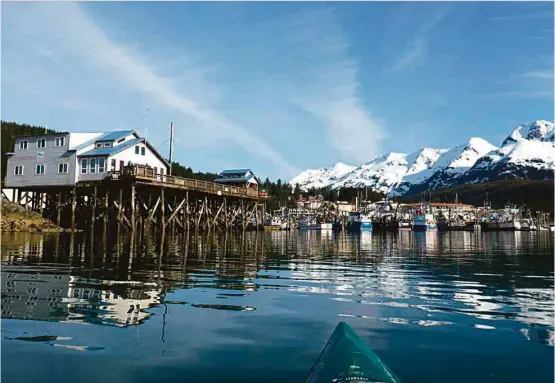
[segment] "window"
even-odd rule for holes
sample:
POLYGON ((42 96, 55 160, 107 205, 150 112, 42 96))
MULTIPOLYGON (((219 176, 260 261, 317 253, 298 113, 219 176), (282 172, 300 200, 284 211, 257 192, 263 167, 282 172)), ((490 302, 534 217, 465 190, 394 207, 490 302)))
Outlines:
POLYGON ((141 155, 144 156, 145 156, 145 152, 146 153, 145 147, 141 147, 141 155))
POLYGON ((116 142, 119 143, 120 143, 124 141, 125 140, 125 136, 124 138, 121 138, 121 139, 116 142))
POLYGON ((99 158, 98 159, 98 173, 104 173, 105 171, 105 158, 103 157, 99 158))
POLYGON ((46 144, 46 139, 42 138, 43 139, 38 139, 37 142, 37 148, 45 148, 46 144))
POLYGON ((114 171, 116 167, 116 161, 117 160, 113 159, 111 161, 111 166, 114 171))
POLYGON ((98 148, 100 148, 104 145, 101 143, 96 143, 95 147, 98 148))
POLYGON ((56 137, 55 142, 55 147, 59 147, 64 146, 65 142, 65 137, 56 137))
POLYGON ((104 142, 104 147, 111 147, 112 145, 112 143, 110 142, 106 142, 105 144, 104 142))
POLYGON ((157 167, 154 167, 154 173, 156 176, 157 172, 157 167))
POLYGON ((68 164, 66 163, 61 163, 59 164, 58 173, 68 173, 68 164))
POLYGON ((87 172, 88 160, 85 158, 81 160, 81 174, 86 174, 87 172))
POLYGON ((164 173, 164 168, 160 168, 160 174, 163 175, 164 173))
POLYGON ((18 165, 14 167, 14 175, 19 176, 23 175, 23 165, 18 165))
POLYGON ((89 173, 92 174, 96 173, 96 158, 91 158, 90 161, 90 168, 89 173))
POLYGON ((36 165, 35 174, 39 175, 44 174, 45 174, 45 165, 43 164, 38 164, 36 165))
POLYGON ((26 150, 28 147, 28 140, 23 140, 19 142, 19 149, 22 150, 26 150))
POLYGON ((140 150, 139 146, 135 146, 135 154, 139 154, 140 150))

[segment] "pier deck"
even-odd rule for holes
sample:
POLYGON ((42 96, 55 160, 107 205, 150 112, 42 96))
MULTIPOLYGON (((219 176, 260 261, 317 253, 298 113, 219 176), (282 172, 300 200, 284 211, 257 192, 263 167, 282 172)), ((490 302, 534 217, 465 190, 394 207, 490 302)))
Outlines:
POLYGON ((263 221, 265 210, 264 198, 258 196, 258 190, 168 175, 155 174, 153 168, 137 165, 124 166, 122 171, 108 172, 106 176, 97 180, 79 182, 75 185, 41 186, 18 188, 14 193, 14 202, 41 213, 46 218, 50 218, 61 226, 74 229, 92 226, 99 220, 103 221, 105 227, 113 222, 132 231, 138 230, 145 231, 157 226, 163 230, 167 227, 173 228, 209 230, 239 228, 245 229, 249 227, 258 228, 263 221))

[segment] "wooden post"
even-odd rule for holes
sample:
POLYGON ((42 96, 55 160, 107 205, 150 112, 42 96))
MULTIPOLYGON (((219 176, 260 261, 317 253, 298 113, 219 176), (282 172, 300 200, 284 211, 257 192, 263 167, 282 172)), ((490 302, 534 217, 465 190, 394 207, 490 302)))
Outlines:
POLYGON ((246 229, 246 216, 244 206, 244 201, 245 200, 241 199, 241 211, 242 231, 245 231, 246 229))
POLYGON ((160 222, 163 230, 164 229, 165 229, 166 222, 165 221, 165 192, 163 187, 161 190, 161 198, 160 196, 161 204, 161 217, 160 222))
POLYGON ((123 194, 123 189, 120 189, 119 194, 119 206, 117 214, 118 228, 118 235, 120 229, 122 220, 123 194))
POLYGON ((71 230, 74 231, 75 227, 75 220, 76 200, 76 188, 74 187, 72 188, 71 207, 71 230))
POLYGON ((265 201, 262 205, 262 225, 264 225, 265 221, 265 216, 266 212, 265 211, 266 205, 265 201))
POLYGON ((43 208, 44 210, 43 203, 44 195, 42 191, 42 189, 39 194, 40 198, 39 199, 39 204, 40 202, 39 208, 41 216, 43 215, 43 208))
POLYGON ((259 224, 258 219, 258 203, 255 204, 255 210, 254 208, 255 214, 255 219, 256 231, 258 231, 259 224))
POLYGON ((189 193, 187 189, 186 194, 186 228, 188 232, 190 228, 190 214, 189 197, 189 193))
POLYGON ((96 184, 93 188, 92 207, 91 225, 95 225, 94 224, 96 220, 96 212, 97 194, 97 188, 96 184))
POLYGON ((104 226, 104 238, 107 231, 108 218, 109 212, 109 191, 106 187, 105 195, 104 208, 104 226))
POLYGON ((57 210, 57 225, 60 226, 61 222, 62 202, 61 204, 61 191, 58 192, 57 210))
POLYGON ((131 185, 131 228, 134 233, 136 227, 135 206, 136 205, 135 198, 135 185, 133 182, 131 185))
POLYGON ((223 199, 223 203, 224 219, 225 231, 227 232, 229 224, 228 223, 228 217, 227 204, 227 200, 225 196, 223 199))

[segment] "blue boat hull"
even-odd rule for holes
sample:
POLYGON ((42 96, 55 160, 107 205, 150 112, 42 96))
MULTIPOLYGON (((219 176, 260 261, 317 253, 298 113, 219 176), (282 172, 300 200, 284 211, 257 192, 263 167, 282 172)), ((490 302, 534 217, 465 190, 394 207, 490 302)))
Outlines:
POLYGON ((372 223, 370 222, 362 222, 364 223, 358 222, 353 222, 355 223, 350 223, 348 226, 348 230, 352 232, 369 231, 373 230, 372 229, 372 223))
POLYGON ((437 229, 437 225, 413 225, 413 231, 436 231, 437 229))

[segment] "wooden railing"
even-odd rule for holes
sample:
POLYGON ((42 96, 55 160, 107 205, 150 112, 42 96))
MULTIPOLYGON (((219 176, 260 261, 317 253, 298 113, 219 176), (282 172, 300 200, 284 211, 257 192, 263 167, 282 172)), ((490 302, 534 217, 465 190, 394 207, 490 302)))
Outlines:
POLYGON ((163 174, 155 173, 153 168, 139 165, 132 165, 130 166, 124 166, 121 172, 112 171, 108 173, 107 178, 113 179, 130 178, 139 178, 141 179, 194 189, 207 192, 211 192, 215 194, 222 194, 238 196, 258 197, 258 190, 252 190, 242 187, 238 187, 199 180, 173 176, 163 174))

